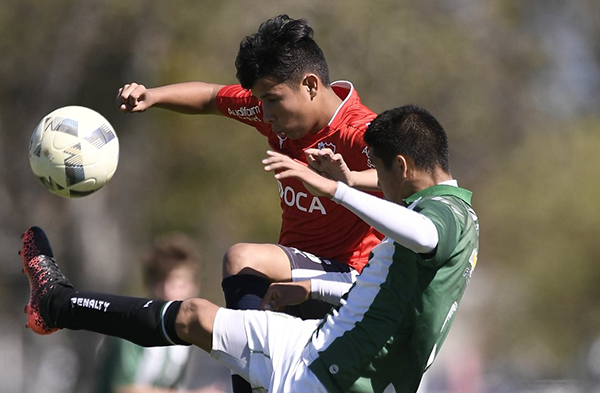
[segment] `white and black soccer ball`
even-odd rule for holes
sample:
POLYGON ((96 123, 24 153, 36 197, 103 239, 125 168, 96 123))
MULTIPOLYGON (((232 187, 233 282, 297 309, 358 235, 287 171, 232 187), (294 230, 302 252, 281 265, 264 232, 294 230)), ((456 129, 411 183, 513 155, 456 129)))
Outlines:
POLYGON ((72 198, 82 197, 94 193, 104 186, 113 176, 117 168, 119 156, 119 142, 115 131, 109 122, 101 115, 95 111, 86 107, 78 106, 67 106, 55 110, 44 117, 36 127, 31 137, 29 147, 29 158, 32 171, 46 189, 58 196, 72 198))

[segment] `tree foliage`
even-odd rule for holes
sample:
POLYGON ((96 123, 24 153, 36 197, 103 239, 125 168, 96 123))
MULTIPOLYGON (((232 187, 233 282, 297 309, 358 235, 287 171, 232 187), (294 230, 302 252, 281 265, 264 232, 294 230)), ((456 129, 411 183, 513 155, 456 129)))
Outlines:
POLYGON ((504 356, 539 366, 537 370, 526 367, 527 372, 544 373, 564 373, 569 365, 598 334, 597 326, 600 321, 600 311, 596 306, 600 291, 597 284, 600 279, 598 264, 600 253, 597 246, 597 235, 600 229, 600 207, 597 202, 600 186, 594 179, 594 170, 600 163, 597 148, 600 143, 600 119, 591 119, 564 132, 565 124, 557 125, 543 133, 532 134, 513 153, 509 154, 479 192, 480 207, 479 212, 486 228, 482 237, 482 248, 489 262, 488 274, 497 278, 489 296, 494 307, 489 310, 487 322, 490 334, 489 351, 497 357, 504 356))

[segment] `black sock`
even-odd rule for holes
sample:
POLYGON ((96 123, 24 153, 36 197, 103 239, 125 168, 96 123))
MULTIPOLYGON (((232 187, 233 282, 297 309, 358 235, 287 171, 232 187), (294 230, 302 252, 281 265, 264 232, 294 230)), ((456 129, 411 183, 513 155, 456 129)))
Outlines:
POLYGON ((49 313, 57 327, 73 330, 85 330, 122 338, 145 347, 156 346, 183 345, 190 345, 179 338, 175 331, 175 320, 182 302, 178 301, 171 302, 82 291, 76 291, 70 288, 60 286, 55 288, 49 306, 49 313))
POLYGON ((222 288, 224 293, 226 308, 243 310, 250 309, 258 309, 267 290, 270 284, 269 280, 258 276, 245 274, 247 275, 235 275, 224 278, 222 282, 222 288))
POLYGON ((240 376, 236 374, 231 375, 232 387, 232 391, 235 393, 252 393, 252 389, 250 384, 244 379, 240 376))
MULTIPOLYGON (((270 280, 254 275, 233 275, 223 279, 222 284, 226 305, 227 308, 244 310, 249 309, 258 309, 267 290, 270 284, 270 280)), ((252 393, 252 389, 250 384, 240 376, 235 374, 231 376, 232 384, 232 389, 234 393, 252 393)))

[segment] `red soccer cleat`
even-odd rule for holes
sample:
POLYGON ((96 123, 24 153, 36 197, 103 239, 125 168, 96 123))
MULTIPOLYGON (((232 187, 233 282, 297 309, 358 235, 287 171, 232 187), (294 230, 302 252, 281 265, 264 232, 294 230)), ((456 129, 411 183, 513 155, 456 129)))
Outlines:
POLYGON ((30 288, 30 298, 25 310, 27 317, 27 322, 26 327, 38 334, 44 335, 52 333, 60 329, 53 322, 49 314, 49 303, 52 292, 56 285, 61 285, 72 288, 74 288, 60 271, 54 259, 50 244, 43 230, 37 227, 30 227, 22 236, 22 250, 18 253, 22 256, 24 268, 23 271, 28 277, 30 288))

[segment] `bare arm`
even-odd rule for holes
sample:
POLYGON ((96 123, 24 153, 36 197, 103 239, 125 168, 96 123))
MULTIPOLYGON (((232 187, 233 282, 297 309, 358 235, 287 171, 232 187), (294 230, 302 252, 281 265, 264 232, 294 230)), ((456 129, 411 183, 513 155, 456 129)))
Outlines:
POLYGON ((369 169, 362 171, 350 171, 341 154, 337 153, 335 155, 332 150, 328 148, 320 149, 313 149, 306 149, 305 152, 309 166, 318 173, 327 178, 345 183, 352 187, 365 191, 379 191, 376 169, 369 169))
POLYGON ((296 305, 302 303, 310 298, 311 284, 311 280, 302 280, 304 281, 272 283, 265 294, 259 308, 263 310, 271 310, 275 311, 280 309, 285 306, 292 305, 296 305))
POLYGON ((142 112, 152 107, 157 107, 188 114, 220 114, 216 104, 216 97, 218 92, 223 85, 201 82, 186 82, 151 88, 147 88, 143 85, 135 83, 127 84, 122 87, 118 90, 117 101, 117 107, 121 112, 126 113, 142 112))
POLYGON ((368 169, 363 171, 352 171, 352 175, 353 179, 351 183, 352 187, 365 191, 380 191, 378 180, 377 173, 375 169, 368 169))
POLYGON ((272 283, 265 294, 259 308, 265 310, 279 310, 285 306, 299 304, 309 299, 314 299, 326 302, 334 305, 339 304, 341 297, 349 290, 352 285, 351 283, 333 281, 318 279, 302 280, 303 281, 290 282, 272 283))

